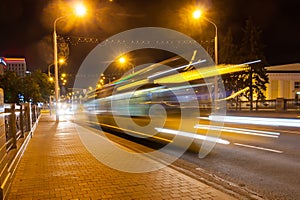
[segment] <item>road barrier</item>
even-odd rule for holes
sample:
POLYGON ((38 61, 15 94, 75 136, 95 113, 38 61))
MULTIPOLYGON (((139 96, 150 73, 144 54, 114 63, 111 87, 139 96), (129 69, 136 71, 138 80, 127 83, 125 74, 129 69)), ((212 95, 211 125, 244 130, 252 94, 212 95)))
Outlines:
MULTIPOLYGON (((299 112, 300 110, 300 103, 295 99, 289 99, 277 98, 277 99, 261 101, 253 101, 253 110, 258 111, 270 111, 285 112, 289 111, 290 112, 299 112)), ((249 101, 241 101, 229 100, 231 101, 227 101, 227 111, 243 111, 250 110, 250 106, 251 102, 249 101)))

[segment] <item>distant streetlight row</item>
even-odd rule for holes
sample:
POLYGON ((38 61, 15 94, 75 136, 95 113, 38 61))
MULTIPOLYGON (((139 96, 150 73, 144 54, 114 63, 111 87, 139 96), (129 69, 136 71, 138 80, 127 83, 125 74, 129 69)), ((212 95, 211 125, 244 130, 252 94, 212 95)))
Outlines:
MULTIPOLYGON (((216 65, 218 65, 218 32, 217 25, 211 20, 203 16, 203 13, 199 8, 192 13, 193 18, 196 19, 200 19, 200 18, 205 20, 206 21, 210 23, 214 26, 215 30, 214 45, 214 60, 216 65)), ((118 59, 118 60, 120 64, 127 64, 131 65, 132 69, 133 74, 134 72, 134 65, 130 62, 128 60, 125 56, 123 56, 118 59)))
MULTIPOLYGON (((59 99, 59 94, 58 73, 58 68, 57 43, 57 39, 56 26, 58 22, 59 21, 71 15, 67 15, 65 16, 61 16, 55 19, 53 25, 53 36, 54 56, 55 86, 55 97, 57 104, 55 105, 58 105, 59 99)), ((215 28, 215 41, 214 39, 215 46, 214 50, 215 54, 215 63, 217 66, 218 62, 218 32, 216 24, 214 22, 207 18, 202 16, 202 14, 201 10, 196 10, 193 12, 193 16, 196 20, 197 19, 201 18, 212 24, 215 28)), ((87 11, 85 6, 81 3, 77 3, 74 7, 74 12, 75 16, 82 17, 86 14, 87 11)), ((132 68, 132 73, 134 73, 134 65, 126 59, 127 58, 123 56, 119 58, 119 63, 124 64, 129 64, 132 68)), ((56 121, 59 121, 59 116, 57 111, 56 114, 56 121)), ((50 78, 50 65, 49 64, 48 69, 48 74, 50 78)), ((60 63, 64 61, 59 61, 60 63)))

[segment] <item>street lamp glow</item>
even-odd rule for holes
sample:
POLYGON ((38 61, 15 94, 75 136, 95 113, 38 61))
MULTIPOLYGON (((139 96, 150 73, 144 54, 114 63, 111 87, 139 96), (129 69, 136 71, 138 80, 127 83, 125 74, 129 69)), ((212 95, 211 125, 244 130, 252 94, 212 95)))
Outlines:
POLYGON ((59 58, 59 62, 58 60, 59 64, 64 64, 65 63, 65 59, 63 58, 59 58))
POLYGON ((129 61, 127 60, 129 59, 125 59, 127 58, 123 56, 118 59, 119 63, 123 64, 121 65, 127 64, 131 66, 132 68, 132 73, 134 73, 134 64, 129 61))
POLYGON ((80 17, 84 16, 86 14, 86 10, 87 11, 85 6, 81 3, 77 3, 75 6, 75 14, 80 17))
POLYGON ((119 62, 122 63, 122 64, 126 62, 126 59, 124 57, 120 57, 122 58, 119 58, 119 62))
POLYGON ((202 11, 200 10, 195 10, 193 13, 193 18, 198 19, 201 17, 202 13, 202 11))

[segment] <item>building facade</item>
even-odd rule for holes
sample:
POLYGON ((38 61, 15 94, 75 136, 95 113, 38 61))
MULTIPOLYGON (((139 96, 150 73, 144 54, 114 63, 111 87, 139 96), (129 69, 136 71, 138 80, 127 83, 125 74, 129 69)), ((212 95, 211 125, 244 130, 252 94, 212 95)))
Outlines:
POLYGON ((16 76, 17 75, 21 77, 24 77, 26 74, 26 63, 25 58, 1 58, 1 60, 3 60, 5 62, 6 66, 6 70, 8 70, 16 72, 16 76))
POLYGON ((299 99, 300 95, 300 63, 296 63, 294 64, 290 64, 274 66, 267 67, 267 71, 269 78, 269 82, 270 82, 267 86, 266 94, 267 100, 270 99, 284 98, 285 99, 299 99))

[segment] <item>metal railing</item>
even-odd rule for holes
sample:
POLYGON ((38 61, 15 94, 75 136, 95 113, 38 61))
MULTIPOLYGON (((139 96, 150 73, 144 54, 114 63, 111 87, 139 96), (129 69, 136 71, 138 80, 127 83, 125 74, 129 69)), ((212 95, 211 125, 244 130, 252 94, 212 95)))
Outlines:
POLYGON ((30 105, 29 103, 25 103, 25 104, 18 105, 14 104, 5 104, 5 124, 6 142, 6 146, 7 152, 12 149, 17 148, 17 141, 20 139, 25 137, 25 133, 30 131, 32 127, 37 120, 40 114, 40 109, 35 105, 30 105))
POLYGON ((32 105, 29 103, 19 105, 13 104, 6 104, 0 103, 0 155, 0 200, 5 199, 8 191, 11 184, 13 175, 22 156, 33 133, 33 131, 36 126, 38 119, 40 115, 40 109, 36 105, 32 105))
MULTIPOLYGON (((253 110, 260 111, 277 111, 279 110, 284 112, 287 111, 300 111, 300 102, 295 101, 295 99, 282 99, 278 98, 280 99, 267 100, 263 101, 254 101, 253 104, 253 110)), ((239 111, 243 111, 250 110, 250 102, 248 101, 240 101, 230 100, 232 101, 227 101, 227 110, 229 111, 234 110, 239 111)))

